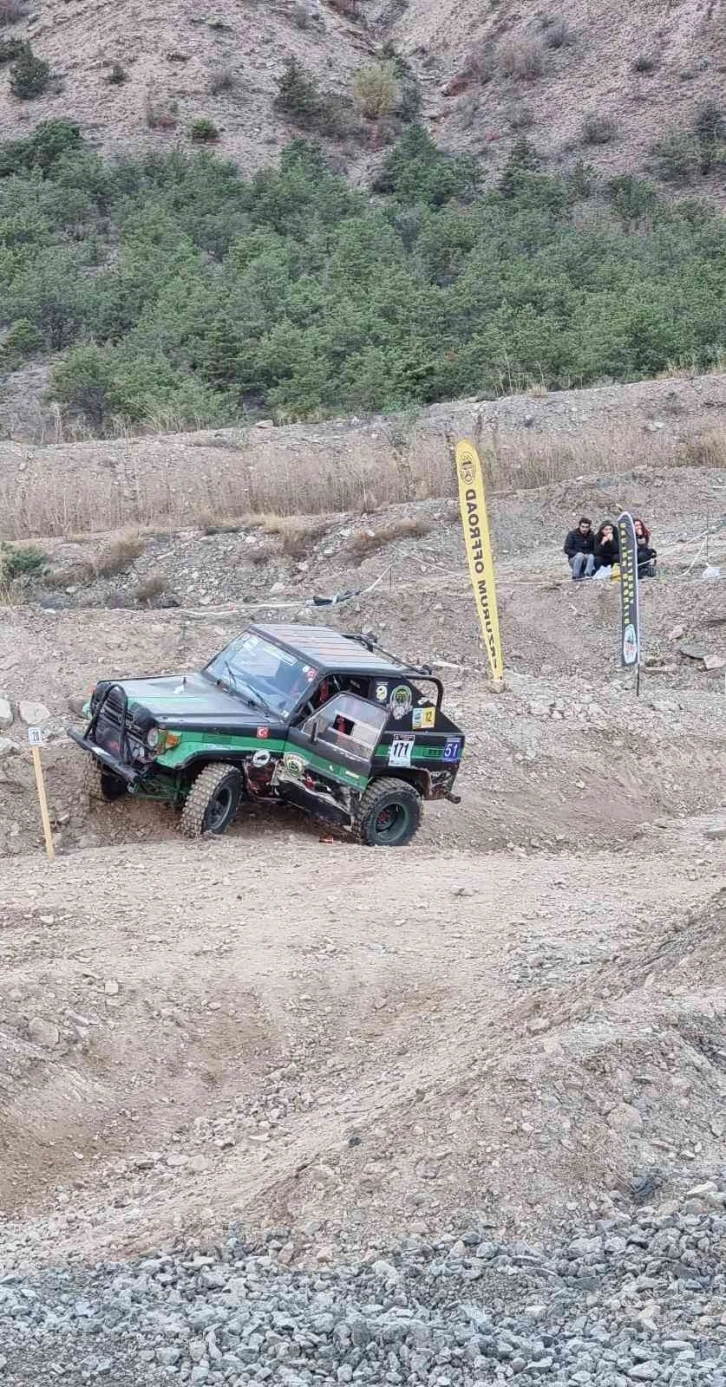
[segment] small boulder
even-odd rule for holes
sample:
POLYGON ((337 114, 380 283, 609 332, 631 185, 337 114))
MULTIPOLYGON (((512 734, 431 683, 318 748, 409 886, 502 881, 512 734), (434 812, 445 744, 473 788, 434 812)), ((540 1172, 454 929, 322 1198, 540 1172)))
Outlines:
POLYGON ((9 699, 0 696, 0 729, 7 729, 11 727, 14 719, 12 705, 9 699))
POLYGON ((607 1121, 611 1129, 620 1132, 633 1132, 641 1130, 643 1126, 643 1119, 641 1113, 633 1106, 624 1102, 616 1105, 608 1115, 607 1121))
POLYGON ((19 715, 22 721, 28 726, 38 726, 48 721, 50 717, 50 712, 44 704, 29 701, 21 701, 18 706, 19 715))
POLYGON ((18 749, 15 743, 10 738, 0 737, 0 761, 15 753, 18 749))
POLYGON ((53 1048, 59 1043, 60 1033, 57 1026, 39 1017, 33 1017, 28 1024, 28 1032, 31 1040, 45 1048, 53 1048))

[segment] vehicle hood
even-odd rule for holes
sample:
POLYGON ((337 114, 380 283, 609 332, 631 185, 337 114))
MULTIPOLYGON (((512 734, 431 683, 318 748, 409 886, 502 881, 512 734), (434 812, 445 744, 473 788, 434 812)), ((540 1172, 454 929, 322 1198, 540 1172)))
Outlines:
POLYGON ((118 681, 126 693, 130 705, 140 705, 162 724, 172 727, 208 722, 218 725, 225 722, 255 726, 277 720, 261 709, 253 709, 242 699, 197 673, 183 675, 175 675, 118 681))

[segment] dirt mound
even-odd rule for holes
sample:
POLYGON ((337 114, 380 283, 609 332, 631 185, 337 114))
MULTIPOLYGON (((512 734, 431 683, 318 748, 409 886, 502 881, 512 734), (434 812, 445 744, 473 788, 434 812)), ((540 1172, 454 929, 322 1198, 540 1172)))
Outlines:
POLYGON ((415 848, 404 858, 294 841, 257 844, 252 855, 229 839, 189 852, 183 844, 75 853, 52 869, 29 857, 16 862, 2 937, 3 1115, 2 1208, 27 1220, 8 1230, 32 1251, 50 1240, 62 1251, 139 1247, 237 1214, 252 1223, 278 1222, 327 1237, 342 1229, 359 1239, 410 1221, 435 1226, 476 1207, 498 1226, 537 1226, 564 1216, 565 1205, 657 1165, 664 1182, 685 1162, 715 1161, 720 1146, 726 994, 708 953, 724 949, 724 912, 715 895, 725 852, 706 819, 674 832, 668 877, 658 849, 571 855, 567 867, 553 855, 473 857, 415 848))

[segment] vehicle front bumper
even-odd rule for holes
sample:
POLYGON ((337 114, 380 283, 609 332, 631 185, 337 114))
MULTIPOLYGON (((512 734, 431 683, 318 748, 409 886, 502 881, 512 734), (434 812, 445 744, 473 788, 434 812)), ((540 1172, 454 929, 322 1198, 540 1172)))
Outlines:
POLYGON ((147 766, 139 769, 128 765, 103 748, 100 747, 73 728, 68 728, 69 735, 83 750, 89 753, 116 775, 126 781, 129 785, 133 785, 144 778, 148 770, 147 766))

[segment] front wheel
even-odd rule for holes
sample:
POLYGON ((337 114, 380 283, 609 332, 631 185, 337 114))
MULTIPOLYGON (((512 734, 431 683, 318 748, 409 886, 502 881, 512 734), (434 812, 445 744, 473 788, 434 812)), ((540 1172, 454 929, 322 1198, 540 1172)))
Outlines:
POLYGON ((238 809, 243 787, 242 775, 236 768, 220 763, 212 763, 203 768, 193 783, 182 810, 180 822, 180 831, 185 837, 196 839, 208 834, 217 835, 222 834, 234 819, 238 809))
POLYGON ((420 793, 408 782, 392 778, 382 778, 374 782, 365 792, 360 802, 353 829, 355 840, 367 846, 402 847, 412 840, 420 825, 422 813, 422 803, 420 793))
POLYGON ((111 802, 121 799, 128 793, 128 785, 126 781, 101 763, 89 753, 84 772, 84 779, 85 787, 89 800, 100 800, 111 802))

